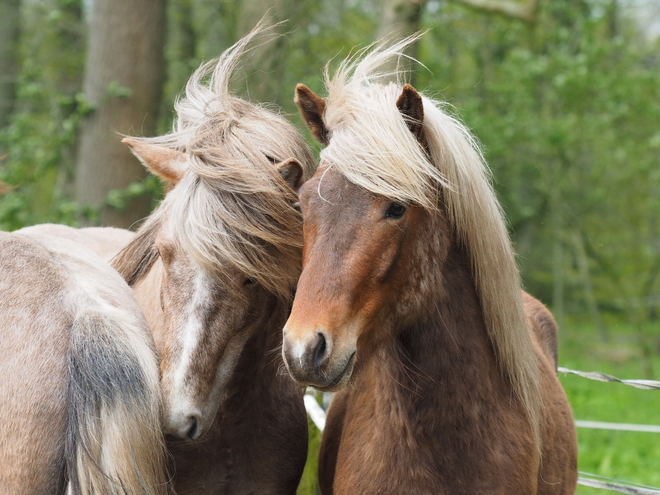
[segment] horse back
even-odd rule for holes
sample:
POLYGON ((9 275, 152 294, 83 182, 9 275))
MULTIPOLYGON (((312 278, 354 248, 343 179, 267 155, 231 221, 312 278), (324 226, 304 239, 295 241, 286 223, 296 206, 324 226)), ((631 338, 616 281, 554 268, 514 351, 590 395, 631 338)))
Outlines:
POLYGON ((543 419, 540 432, 542 449, 541 464, 539 475, 537 495, 570 495, 574 494, 577 478, 577 440, 572 412, 567 398, 557 376, 558 355, 557 340, 557 325, 552 315, 545 305, 527 293, 523 292, 523 303, 534 347, 538 356, 541 375, 541 388, 543 408, 543 419))
POLYGON ((0 313, 3 322, 0 326, 0 405, 0 420, 3 426, 0 435, 0 494, 39 494, 62 493, 64 486, 64 449, 66 430, 66 355, 68 343, 68 329, 70 322, 66 308, 60 295, 65 289, 62 268, 52 262, 48 252, 35 243, 0 232, 0 313))
POLYGON ((163 494, 168 491, 162 434, 160 428, 160 394, 157 359, 149 328, 129 287, 108 264, 88 250, 60 238, 24 232, 20 234, 0 233, 0 312, 4 323, 0 327, 0 419, 3 423, 0 439, 0 493, 61 495, 68 478, 71 493, 87 494, 96 493, 118 494, 123 493, 163 494))
POLYGON ((41 224, 24 228, 17 232, 33 235, 40 236, 46 235, 66 239, 81 245, 87 248, 106 261, 109 261, 127 245, 136 235, 132 232, 127 230, 111 227, 91 227, 78 229, 64 225, 54 224, 41 224))
POLYGON ((551 313, 545 305, 529 294, 523 291, 522 296, 524 309, 533 339, 536 339, 543 352, 550 360, 556 371, 558 363, 557 325, 551 313))

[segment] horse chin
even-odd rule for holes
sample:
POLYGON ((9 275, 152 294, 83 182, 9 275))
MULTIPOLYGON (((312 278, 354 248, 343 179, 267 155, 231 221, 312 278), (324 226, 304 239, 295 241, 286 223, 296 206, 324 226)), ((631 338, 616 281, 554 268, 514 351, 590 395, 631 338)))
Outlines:
POLYGON ((345 366, 337 375, 328 382, 323 384, 313 384, 314 387, 323 392, 336 392, 344 388, 348 383, 352 375, 354 368, 356 358, 356 354, 354 351, 347 361, 345 366))

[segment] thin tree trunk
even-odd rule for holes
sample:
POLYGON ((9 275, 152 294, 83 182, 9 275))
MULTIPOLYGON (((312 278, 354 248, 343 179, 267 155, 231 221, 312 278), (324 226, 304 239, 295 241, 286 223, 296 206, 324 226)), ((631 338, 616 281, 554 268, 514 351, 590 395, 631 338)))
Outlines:
POLYGON ((199 64, 197 49, 199 41, 194 23, 194 5, 192 0, 179 0, 168 5, 168 28, 166 50, 166 58, 168 62, 167 77, 164 90, 164 97, 161 103, 161 110, 165 115, 172 108, 166 108, 162 105, 171 105, 171 101, 181 92, 191 74, 199 64))
POLYGON ((560 328, 563 328, 564 314, 564 276, 563 255, 562 228, 560 205, 560 194, 559 189, 556 185, 551 192, 551 216, 553 236, 552 262, 553 284, 553 290, 552 307, 555 318, 560 328))
POLYGON ((513 0, 457 0, 461 3, 470 7, 480 10, 502 14, 507 17, 516 18, 530 22, 535 22, 538 8, 538 0, 527 0, 524 2, 513 0))
POLYGON ((18 77, 18 47, 20 19, 19 12, 20 0, 0 0, 0 128, 4 127, 9 124, 9 119, 13 110, 16 91, 16 85, 18 77))
MULTIPOLYGON (((119 133, 149 135, 155 131, 163 83, 164 65, 163 53, 165 18, 165 0, 95 0, 90 18, 90 32, 83 89, 85 97, 96 108, 82 125, 77 161, 76 200, 84 205, 101 206, 110 190, 124 188, 129 184, 144 178, 146 171, 120 142, 119 133)), ((101 224, 127 227, 150 212, 150 197, 140 197, 130 201, 121 212, 105 206, 101 211, 101 224)))
MULTIPOLYGON (((423 9, 426 0, 384 0, 381 5, 380 21, 376 35, 378 39, 387 39, 398 40, 414 34, 420 30, 420 22, 423 9)), ((416 71, 411 60, 407 59, 400 59, 400 66, 393 65, 384 68, 391 71, 397 70, 408 72, 407 80, 414 85, 416 71)), ((418 59, 418 41, 407 48, 406 54, 414 59, 418 59)))
MULTIPOLYGON (((281 86, 287 59, 289 53, 287 37, 279 36, 273 40, 253 49, 250 58, 250 67, 246 68, 250 99, 254 101, 274 101, 281 93, 281 86)), ((286 0, 274 0, 270 2, 264 2, 260 0, 243 0, 238 22, 237 39, 251 31, 265 15, 272 25, 290 19, 293 15, 293 10, 297 8, 296 3, 286 0)), ((284 33, 293 26, 286 22, 280 26, 273 33, 284 33)))
POLYGON ((609 335, 603 322, 593 290, 588 264, 588 258, 584 246, 582 235, 575 231, 572 236, 572 241, 575 248, 576 261, 583 284, 585 301, 587 305, 599 335, 601 341, 605 342, 609 341, 609 335))

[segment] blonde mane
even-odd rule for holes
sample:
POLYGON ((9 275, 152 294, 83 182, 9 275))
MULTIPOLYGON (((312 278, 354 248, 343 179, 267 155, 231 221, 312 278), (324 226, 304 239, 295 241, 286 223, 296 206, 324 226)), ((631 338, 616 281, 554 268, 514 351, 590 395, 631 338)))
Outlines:
POLYGON ((328 164, 352 182, 376 194, 435 210, 438 206, 440 190, 459 241, 465 248, 469 256, 486 327, 500 366, 524 406, 538 439, 540 395, 540 374, 522 303, 520 278, 501 207, 490 182, 490 172, 477 142, 466 127, 442 110, 442 103, 423 96, 424 117, 423 128, 428 144, 428 154, 409 130, 396 105, 403 83, 397 73, 378 72, 392 57, 401 57, 403 48, 417 39, 418 34, 387 47, 381 46, 364 51, 342 63, 332 78, 326 73, 327 98, 324 119, 331 136, 328 147, 321 152, 321 164, 328 164))
POLYGON ((187 155, 189 168, 183 178, 168 194, 154 214, 154 222, 166 216, 178 248, 188 253, 199 266, 217 276, 226 277, 230 268, 238 269, 282 297, 290 298, 299 275, 302 243, 301 215, 295 206, 297 200, 296 193, 281 176, 274 165, 292 157, 297 159, 303 167, 303 181, 312 176, 315 168, 313 157, 301 136, 289 122, 271 110, 231 95, 229 85, 231 76, 243 57, 256 46, 252 43, 255 37, 270 33, 273 28, 264 28, 263 21, 250 33, 226 51, 217 59, 202 65, 191 77, 186 86, 185 94, 175 104, 176 120, 173 132, 162 136, 140 140, 179 150, 187 155))

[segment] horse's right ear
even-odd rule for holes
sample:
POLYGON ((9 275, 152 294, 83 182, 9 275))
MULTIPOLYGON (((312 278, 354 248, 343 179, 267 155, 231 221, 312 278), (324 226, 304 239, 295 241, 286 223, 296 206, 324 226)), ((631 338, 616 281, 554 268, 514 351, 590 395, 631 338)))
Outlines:
POLYGON ((296 87, 294 100, 299 109, 300 113, 313 136, 324 145, 328 144, 330 134, 323 119, 326 105, 325 100, 303 84, 298 84, 296 87))
POLYGON ((122 141, 150 172, 172 185, 179 182, 187 170, 187 158, 185 154, 179 151, 162 146, 144 142, 131 137, 125 137, 122 141))
POLYGON ((405 120, 409 129, 416 137, 421 142, 423 142, 423 126, 424 112, 422 96, 417 91, 414 87, 409 84, 405 84, 400 95, 396 101, 396 105, 399 111, 405 120))
POLYGON ((294 158, 290 158, 275 165, 280 175, 289 185, 294 191, 298 191, 303 182, 303 168, 299 161, 294 158))

